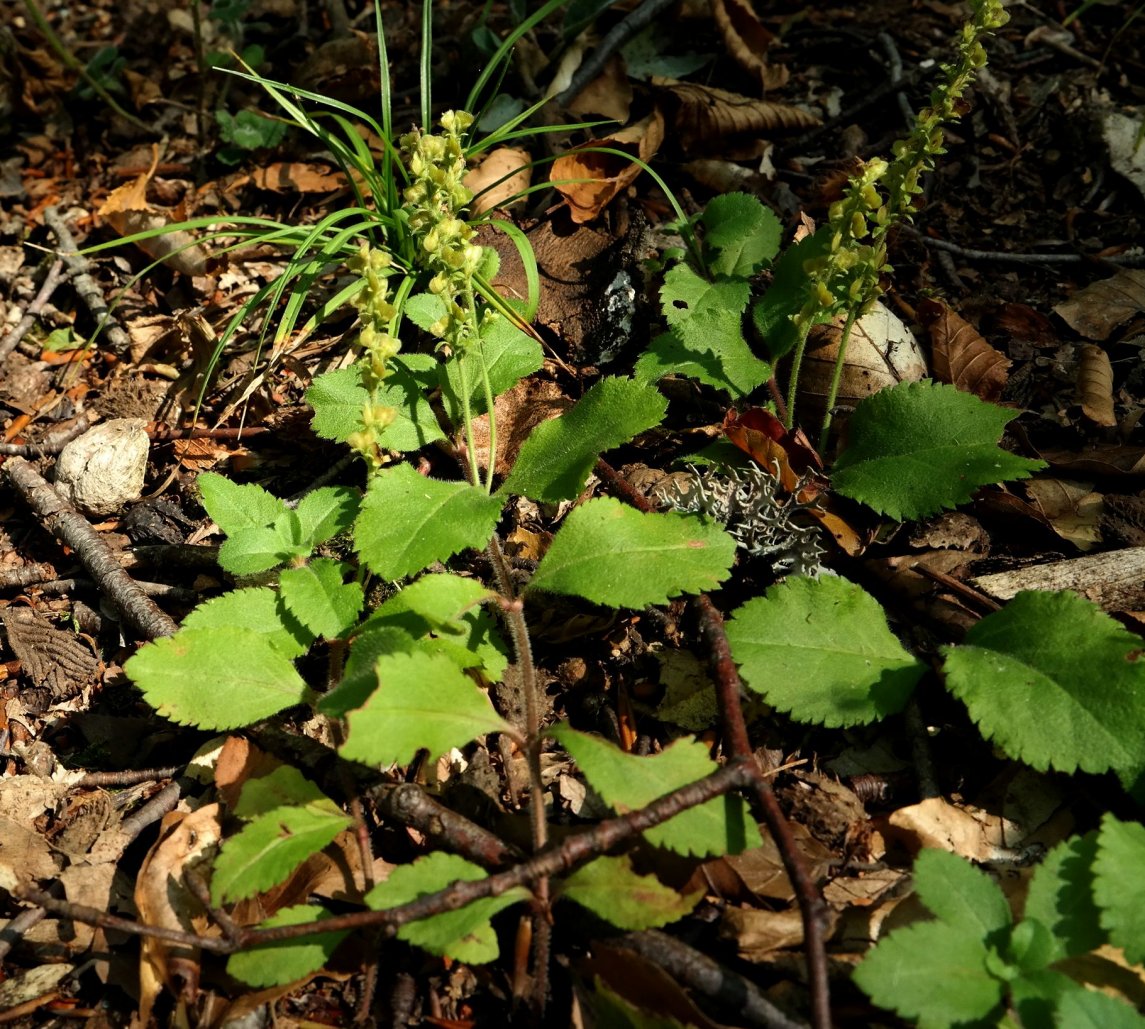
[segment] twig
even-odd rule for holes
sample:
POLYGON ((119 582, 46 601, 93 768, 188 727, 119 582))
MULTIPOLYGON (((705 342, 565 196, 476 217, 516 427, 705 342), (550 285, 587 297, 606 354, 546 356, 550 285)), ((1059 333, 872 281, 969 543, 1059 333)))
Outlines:
POLYGON ((645 0, 640 5, 609 31, 589 57, 584 61, 573 75, 569 85, 558 97, 558 102, 566 107, 598 76, 612 55, 676 1, 674 0, 645 0))
POLYGON ((725 746, 735 758, 744 762, 752 773, 752 786, 756 800, 779 851, 785 869, 795 891, 802 918, 811 997, 812 1025, 817 1029, 828 1029, 831 1025, 828 972, 825 945, 825 909, 821 894, 808 872, 806 864, 771 786, 755 762, 748 735, 740 701, 740 681, 724 628, 723 617, 706 595, 701 594, 692 602, 699 614, 702 631, 707 638, 716 677, 717 702, 725 735, 725 746))
POLYGON ((941 796, 933 760, 930 750, 927 730, 916 695, 912 696, 904 709, 904 718, 911 748, 912 763, 914 767, 919 798, 923 800, 941 796))
POLYGON ((0 360, 6 358, 22 340, 57 287, 66 276, 62 259, 57 259, 51 266, 39 290, 29 305, 20 321, 0 340, 0 360))
POLYGON ((88 772, 75 784, 79 787, 90 788, 97 787, 101 788, 121 786, 125 787, 147 782, 155 782, 175 776, 182 770, 182 766, 171 766, 161 768, 129 770, 109 772, 88 772))
POLYGON ((105 325, 108 339, 117 354, 125 354, 130 350, 131 340, 125 331, 113 321, 101 290, 90 273, 90 262, 79 253, 76 242, 58 209, 51 206, 44 211, 44 222, 56 236, 60 244, 62 257, 72 274, 75 288, 97 322, 97 332, 105 325))
POLYGON ((525 886, 575 868, 691 808, 752 783, 759 770, 753 771, 754 764, 734 758, 729 764, 705 778, 671 792, 635 812, 601 822, 554 845, 524 863, 481 880, 459 881, 444 889, 387 910, 358 912, 296 925, 240 930, 236 940, 212 937, 135 922, 86 906, 56 899, 46 892, 30 885, 15 885, 11 890, 12 896, 81 922, 224 954, 232 953, 237 949, 300 938, 316 933, 339 932, 375 927, 391 937, 403 925, 464 907, 474 901, 503 894, 516 887, 525 886))
POLYGON ((177 624, 157 606, 122 568, 105 542, 84 518, 62 498, 31 464, 21 458, 11 458, 3 465, 8 479, 53 535, 72 549, 92 578, 128 623, 147 639, 173 635, 177 630, 177 624))
POLYGON ((96 411, 86 411, 69 423, 50 430, 41 441, 34 443, 15 444, 7 443, 0 444, 0 456, 36 458, 57 454, 70 442, 88 430, 100 418, 96 411))
POLYGON ((747 1024, 775 1029, 804 1029, 804 1024, 788 1017, 771 1002, 751 981, 716 962, 708 956, 674 937, 662 932, 650 930, 626 935, 617 941, 619 946, 632 950, 658 965, 683 984, 711 999, 737 1016, 747 1024))
POLYGON ((1026 265, 1033 264, 1109 264, 1121 267, 1145 267, 1145 254, 1104 255, 1031 253, 996 251, 988 251, 964 247, 948 241, 931 237, 904 226, 903 228, 927 246, 937 250, 945 251, 968 260, 988 262, 1026 265))
POLYGON ((148 826, 159 820, 176 807, 181 793, 181 786, 176 782, 172 782, 153 797, 141 808, 123 821, 120 825, 121 831, 133 840, 148 826))
POLYGON ((19 588, 55 579, 58 573, 52 565, 44 563, 37 563, 19 567, 5 568, 0 568, 0 588, 19 588))

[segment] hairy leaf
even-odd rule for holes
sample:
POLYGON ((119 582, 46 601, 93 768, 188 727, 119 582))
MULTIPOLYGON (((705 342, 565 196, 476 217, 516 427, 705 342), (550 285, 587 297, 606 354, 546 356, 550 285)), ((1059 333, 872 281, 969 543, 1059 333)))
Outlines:
POLYGON ((207 472, 199 476, 197 483, 204 508, 223 532, 229 536, 243 529, 259 528, 270 525, 285 508, 285 503, 256 484, 237 485, 218 473, 207 472))
POLYGON ((1137 767, 1141 760, 1141 740, 1145 738, 1145 669, 1140 640, 1092 603, 1071 592, 1051 593, 1027 590, 971 628, 961 646, 943 648, 947 688, 965 703, 981 732, 1012 756, 1040 770, 1103 772, 1112 769, 1137 767))
POLYGON ((983 939, 1011 924, 1011 913, 1004 894, 991 878, 957 855, 944 851, 925 849, 917 856, 913 869, 916 891, 923 904, 944 923, 983 939))
POLYGON ((421 476, 407 463, 378 472, 372 480, 354 528, 355 545, 368 569, 386 579, 399 579, 419 571, 436 560, 444 560, 463 549, 482 547, 489 541, 501 509, 501 500, 463 482, 446 482, 421 476))
POLYGON ((284 570, 280 576, 280 591, 287 609, 315 636, 330 639, 338 639, 356 624, 364 602, 363 589, 358 582, 343 583, 346 565, 328 558, 319 558, 302 567, 284 570))
POLYGON ((859 587, 837 576, 824 576, 820 579, 791 578, 768 589, 765 596, 748 601, 733 614, 727 625, 728 640, 745 683, 774 706, 800 720, 835 727, 870 722, 901 710, 926 668, 905 650, 888 628, 886 618, 878 603, 859 587))
POLYGON ((692 378, 737 397, 746 396, 768 379, 771 373, 770 365, 755 356, 741 334, 712 335, 702 343, 692 344, 684 341, 675 331, 661 334, 654 339, 649 348, 638 360, 634 369, 636 381, 654 383, 668 374, 692 378))
POLYGON ((349 529, 357 514, 360 504, 360 495, 357 490, 347 487, 338 486, 315 489, 301 498, 295 510, 300 524, 301 541, 312 548, 349 529))
POLYGON ((142 647, 123 667, 126 673, 142 691, 149 704, 170 720, 207 729, 228 729, 248 725, 312 698, 312 693, 293 666, 265 635, 236 625, 185 630, 142 647))
POLYGON ((553 502, 576 497, 584 487, 587 478, 601 453, 626 442, 640 432, 659 424, 667 409, 667 400, 652 387, 625 378, 605 378, 592 387, 571 410, 534 428, 523 446, 502 492, 523 495, 538 501, 553 502))
POLYGON ((238 589, 211 599, 197 606, 187 615, 182 624, 182 630, 200 629, 211 630, 226 627, 233 627, 247 629, 266 637, 273 647, 289 660, 298 657, 308 650, 315 636, 287 610, 278 591, 263 587, 238 589))
POLYGON ((455 747, 459 747, 486 733, 513 730, 495 712, 487 697, 448 657, 415 651, 381 656, 375 666, 379 686, 361 708, 348 714, 349 737, 339 750, 347 759, 373 765, 405 764, 421 749, 428 749, 433 758, 455 747))
POLYGON ((1070 1029, 1145 1029, 1145 1017, 1127 1004, 1111 996, 1086 989, 1076 989, 1064 994, 1058 1004, 1056 1025, 1070 1029))
MULTIPOLYGON (((549 731, 576 761, 592 788, 620 814, 641 808, 665 794, 703 778, 717 770, 704 745, 695 740, 679 739, 657 754, 644 757, 628 754, 600 737, 584 734, 563 725, 549 731)), ((741 797, 726 794, 684 811, 644 834, 649 843, 687 855, 708 856, 736 853, 762 844, 758 829, 749 816, 741 797)))
MULTIPOLYGON (((522 887, 515 887, 496 897, 483 898, 455 911, 447 912, 401 926, 397 932, 398 937, 430 952, 474 964, 486 963, 495 960, 499 953, 496 935, 489 920, 501 910, 527 898, 527 892, 522 887)), ((486 874, 480 867, 452 854, 436 852, 394 869, 387 880, 374 887, 364 899, 371 910, 380 911, 398 906, 443 889, 458 881, 473 881, 485 878, 486 874)))
POLYGON ((735 541, 718 525, 701 521, 698 517, 671 513, 641 513, 610 497, 587 501, 568 515, 529 583, 528 589, 582 596, 592 602, 615 607, 641 607, 666 603, 670 597, 713 589, 729 575, 735 553, 735 541))
POLYGON ((1004 428, 1019 412, 990 405, 954 387, 932 382, 905 382, 874 394, 860 402, 849 420, 849 444, 837 460, 832 478, 835 490, 897 520, 920 518, 968 501, 979 486, 1028 476, 1046 464, 1010 454, 996 445, 1004 428))
POLYGON ((324 714, 337 718, 345 717, 348 712, 361 706, 379 685, 375 666, 379 657, 400 653, 412 653, 421 648, 421 642, 414 639, 409 633, 393 625, 378 624, 367 627, 354 635, 342 679, 335 687, 321 697, 317 708, 324 714))
POLYGON ((624 856, 601 856, 576 871, 561 883, 558 896, 578 903, 617 928, 635 931, 663 926, 678 920, 691 912, 702 896, 702 891, 686 895, 662 883, 654 875, 641 875, 634 871, 630 857, 624 856))
POLYGON ((1050 930, 1054 943, 1055 958, 1069 957, 1090 952, 1105 942, 1106 936, 1100 924, 1099 912, 1094 899, 1094 860, 1097 854, 1097 832, 1090 832, 1083 836, 1064 841, 1053 848, 1035 870, 1031 880, 1025 908, 1025 917, 1037 919, 1050 930))
POLYGON ((463 421, 461 399, 463 393, 461 384, 463 369, 470 393, 471 414, 475 416, 486 412, 486 401, 480 361, 486 362, 493 397, 510 390, 520 379, 539 370, 543 366, 544 356, 540 343, 523 332, 505 317, 498 316, 481 330, 481 348, 474 348, 439 366, 440 383, 447 414, 453 424, 459 427, 463 421))
MULTIPOLYGON (((323 968, 348 932, 333 932, 314 935, 252 947, 231 955, 227 963, 227 972, 240 981, 254 987, 269 987, 287 984, 303 978, 323 968)), ((260 928, 304 924, 331 916, 323 909, 303 904, 281 909, 273 916, 260 924, 260 928)))
POLYGON ((1137 965, 1145 959, 1145 826, 1136 822, 1124 822, 1107 812, 1102 820, 1094 866, 1094 896, 1100 911, 1100 923, 1108 932, 1111 943, 1122 948, 1128 961, 1137 965))
POLYGON ((706 247, 716 253, 708 263, 713 274, 749 278, 756 274, 774 258, 779 250, 781 227, 778 218, 755 197, 744 193, 728 193, 714 197, 705 208, 701 220, 706 230, 704 241, 706 247))

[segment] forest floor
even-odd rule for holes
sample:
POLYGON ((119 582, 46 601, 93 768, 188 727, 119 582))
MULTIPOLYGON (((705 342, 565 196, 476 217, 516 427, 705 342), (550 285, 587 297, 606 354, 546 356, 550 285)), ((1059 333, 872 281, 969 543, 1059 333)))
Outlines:
MULTIPOLYGON (((1140 783, 1009 758, 931 674, 904 713, 841 729, 801 723, 751 696, 750 739, 824 911, 825 943, 804 938, 808 898, 792 885, 776 843, 699 861, 643 845, 637 864, 694 906, 666 929, 622 933, 602 917, 556 911, 547 950, 533 948, 519 911, 493 918, 501 955, 489 963, 431 955, 407 942, 360 933, 309 974, 255 990, 224 970, 224 954, 137 936, 125 920, 226 939, 228 918, 249 926, 287 905, 325 899, 336 915, 360 909, 365 888, 427 852, 464 849, 457 830, 398 811, 380 790, 401 782, 527 852, 529 807, 504 738, 373 770, 330 760, 337 737, 297 708, 224 736, 159 717, 122 670, 137 649, 236 583, 217 564, 222 535, 202 505, 196 480, 210 470, 288 498, 327 486, 365 487, 364 465, 313 431, 304 393, 318 374, 341 367, 357 334, 353 307, 324 311, 310 332, 274 339, 277 313, 243 318, 221 353, 215 347, 245 303, 285 270, 276 249, 192 246, 164 264, 131 243, 74 260, 73 251, 188 218, 262 217, 309 227, 354 201, 345 176, 317 139, 241 113, 276 108, 255 83, 200 67, 246 57, 266 76, 375 112, 380 84, 371 2, 235 0, 203 5, 200 43, 188 2, 0 3, 0 585, 0 1022, 29 1025, 187 1025, 792 1025, 818 1021, 808 967, 823 960, 836 1025, 898 1024, 850 980, 872 941, 921 914, 910 871, 919 848, 938 847, 975 862, 1018 899, 1042 854, 1115 816, 1139 822, 1140 783), (337 800, 353 826, 290 879, 224 911, 165 893, 195 861, 193 819, 233 805, 240 780, 293 763, 337 800), (125 435, 102 446, 147 461, 139 487, 76 516, 52 514, 20 466, 52 479, 63 444, 109 421, 125 435), (130 117, 114 111, 53 47, 30 13, 39 6, 58 40, 130 117), (81 517, 97 538, 91 546, 59 525, 81 517), (145 594, 145 606, 125 614, 124 587, 145 594), (550 970, 538 1000, 537 954, 550 970)), ((1095 3, 1064 28, 1072 2, 1014 2, 908 223, 891 232, 883 304, 928 375, 1012 410, 1003 446, 1046 467, 1030 480, 984 486, 956 510, 899 524, 839 501, 859 543, 845 553, 824 539, 822 564, 879 598, 902 645, 934 670, 941 651, 1022 590, 1075 590, 1138 637, 1145 629, 1145 22, 1131 3, 1095 3)), ((555 99, 532 124, 609 123, 517 141, 503 168, 559 156, 594 135, 642 157, 694 216, 720 193, 751 193, 779 218, 785 243, 822 223, 860 161, 891 154, 951 59, 969 7, 940 1, 726 3, 723 29, 707 4, 686 0, 660 15, 571 98, 555 99)), ((670 201, 652 176, 598 154, 608 190, 540 188, 502 214, 526 232, 539 263, 542 366, 497 399, 501 477, 536 424, 567 410, 604 376, 628 376, 663 325, 658 297, 666 248, 681 244, 670 201), (634 283, 620 317, 615 314, 617 281, 634 283)), ((526 604, 545 722, 565 721, 643 756, 690 737, 721 756, 708 638, 695 602, 615 609, 542 592, 526 604)), ((668 413, 660 425, 608 451, 576 501, 644 489, 723 436, 728 409, 760 408, 786 391, 788 365, 776 363, 776 386, 742 397, 682 375, 660 379, 668 413)), ((499 88, 505 108, 534 102, 640 4, 582 4, 574 33, 560 12, 523 36, 499 88)), ((433 113, 459 107, 491 51, 531 3, 433 3, 433 113)), ((382 0, 397 133, 417 122, 422 5, 382 0)), ((543 786, 555 840, 608 813, 567 756, 548 745, 543 786)), ((515 501, 498 524, 516 573, 531 573, 572 505, 515 501)), ((890 344, 874 337, 855 347, 839 398, 839 423, 871 391, 917 375, 887 361, 890 344)), ((1076 977, 1138 1007, 1145 1002, 1142 968, 1108 946, 1076 977)), ((833 360, 812 349, 799 382, 803 428, 815 440, 833 360)), ((778 571, 742 559, 735 582, 710 596, 724 614, 776 583, 778 571)), ((439 479, 463 478, 460 436, 405 455, 439 479)), ((528 285, 504 233, 480 231, 503 258, 497 288, 521 297, 528 285)), ((344 268, 323 271, 302 295, 299 325, 346 280, 344 268)), ((482 552, 464 551, 436 569, 489 579, 482 552)), ((307 681, 321 686, 326 667, 315 655, 299 664, 307 681)), ((488 692, 510 722, 513 705, 494 684, 488 692)), ((769 354, 744 320, 756 357, 769 354)))

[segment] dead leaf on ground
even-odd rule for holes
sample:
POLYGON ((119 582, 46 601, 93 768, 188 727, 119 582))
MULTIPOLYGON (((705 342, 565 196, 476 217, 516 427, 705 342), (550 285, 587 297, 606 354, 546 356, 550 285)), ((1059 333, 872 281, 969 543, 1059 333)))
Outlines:
POLYGON ((675 107, 675 129, 681 148, 689 152, 715 143, 726 137, 808 128, 819 124, 819 118, 804 109, 781 103, 751 98, 722 89, 663 77, 652 77, 651 82, 675 107))
POLYGON ((464 185, 475 195, 469 207, 472 215, 476 216, 493 209, 504 206, 529 187, 532 172, 530 155, 522 149, 510 147, 502 147, 491 151, 481 164, 469 171, 465 176, 464 185))
POLYGON ((1077 332, 1088 339, 1105 341, 1119 325, 1145 310, 1145 269, 1122 269, 1111 277, 1094 283, 1076 292, 1067 300, 1055 306, 1053 310, 1077 332))
POLYGON ((917 312, 920 322, 930 331, 934 377, 989 402, 998 401, 1007 383, 1011 361, 986 341, 973 326, 943 303, 927 299, 918 305, 917 312))
POLYGON ((277 162, 262 168, 257 168, 249 175, 228 183, 227 191, 231 191, 248 181, 257 188, 278 193, 328 193, 344 188, 348 184, 345 175, 339 170, 323 164, 306 162, 277 162))
POLYGON ((772 66, 767 63, 765 54, 776 37, 760 21, 750 3, 745 0, 711 0, 713 18, 732 58, 746 71, 759 79, 763 90, 780 88, 788 81, 790 73, 786 66, 772 66))
POLYGON ((633 97, 632 86, 625 69, 623 59, 615 54, 605 65, 600 74, 581 91, 567 106, 570 112, 580 117, 598 116, 623 124, 628 121, 633 97))
POLYGON ((1103 540, 1100 525, 1104 506, 1102 494, 1093 492, 1091 483, 1039 477, 1026 483, 1026 489, 1034 506, 1053 531, 1085 552, 1103 540))
POLYGON ((76 695, 95 675, 99 666, 99 660, 88 645, 74 633, 57 628, 30 609, 10 607, 0 612, 0 619, 7 634, 9 645, 20 661, 23 672, 35 686, 48 689, 56 700, 76 695))
POLYGON ((1102 348, 1094 345, 1085 345, 1079 348, 1076 386, 1078 399, 1086 416, 1100 426, 1112 427, 1117 424, 1113 399, 1113 373, 1110 358, 1102 348))
POLYGON ((1145 475, 1145 449, 1139 445, 1112 444, 1081 451, 1074 449, 1042 449, 1037 455, 1058 471, 1086 477, 1137 477, 1145 475))
POLYGON ((574 223, 581 224, 593 220, 615 196, 630 185, 643 170, 640 165, 616 154, 599 152, 601 147, 622 151, 647 163, 658 150, 664 139, 664 119, 657 108, 652 114, 638 122, 603 139, 596 140, 573 149, 554 161, 550 175, 553 185, 566 199, 574 223))
MULTIPOLYGON (((803 941, 803 923, 800 911, 794 907, 780 911, 729 908, 725 911, 719 929, 720 937, 734 945, 740 957, 750 962, 766 960, 774 951, 799 946, 803 941)), ((824 933, 828 939, 833 933, 839 915, 829 907, 824 914, 824 933)))
MULTIPOLYGON (((522 445, 536 426, 567 411, 573 403, 554 382, 532 378, 527 378, 494 399, 497 433, 496 475, 507 475, 514 463, 522 445)), ((479 465, 486 468, 489 457, 489 416, 485 414, 473 419, 472 438, 479 465)))

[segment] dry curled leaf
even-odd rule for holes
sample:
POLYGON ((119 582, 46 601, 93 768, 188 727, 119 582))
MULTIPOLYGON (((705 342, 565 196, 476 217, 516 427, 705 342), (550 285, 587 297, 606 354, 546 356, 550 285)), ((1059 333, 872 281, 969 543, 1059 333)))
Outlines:
POLYGON ((656 153, 664 139, 664 120, 658 109, 647 117, 610 136, 573 149, 554 162, 550 174, 554 186, 564 197, 569 206, 572 219, 577 225, 595 219, 613 198, 635 180, 642 170, 641 166, 617 154, 600 152, 604 147, 630 154, 646 163, 656 153))
POLYGON ((1054 311, 1083 337, 1099 341, 1107 339, 1119 325, 1145 310, 1145 269, 1121 269, 1111 277, 1094 283, 1080 290, 1067 300, 1055 306, 1054 311))
POLYGON ((808 128, 819 124, 819 119, 807 111, 787 104, 755 99, 717 88, 661 77, 652 77, 651 83, 674 103, 676 111, 675 127, 682 148, 687 151, 726 137, 796 129, 808 128))
POLYGON ((988 343, 973 326, 941 302, 927 300, 918 306, 918 319, 930 331, 934 377, 989 402, 999 400, 1007 382, 1011 361, 988 343))
POLYGON ((1092 483, 1055 479, 1040 478, 1030 480, 1025 486, 1033 505, 1057 535, 1073 543, 1082 551, 1088 550, 1101 541, 1102 535, 1099 525, 1103 512, 1103 497, 1092 491, 1092 483))
POLYGON ((1110 358, 1102 348, 1094 345, 1085 345, 1079 348, 1076 387, 1078 399, 1086 416, 1100 426, 1111 427, 1117 424, 1113 401, 1113 374, 1110 358))
POLYGON ((519 148, 501 147, 490 152, 479 166, 469 171, 465 177, 465 186, 475 195, 469 209, 473 217, 495 208, 506 205, 527 189, 531 181, 531 158, 527 152, 519 148))
POLYGON ((95 676, 99 662, 89 646, 73 633, 57 628, 28 608, 9 607, 0 613, 0 619, 6 632, 10 648, 20 660, 22 671, 35 686, 49 689, 55 700, 76 695, 95 676))
POLYGON ((764 56, 775 38, 774 34, 763 26, 748 0, 711 0, 713 18, 732 58, 748 73, 758 77, 764 90, 779 88, 789 79, 789 70, 784 66, 769 66, 764 56))

